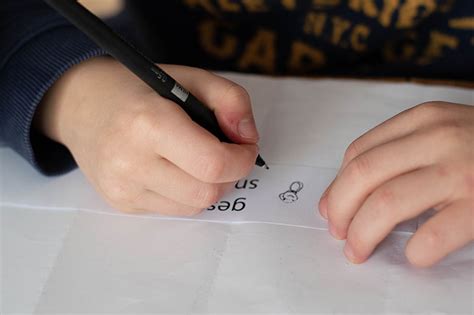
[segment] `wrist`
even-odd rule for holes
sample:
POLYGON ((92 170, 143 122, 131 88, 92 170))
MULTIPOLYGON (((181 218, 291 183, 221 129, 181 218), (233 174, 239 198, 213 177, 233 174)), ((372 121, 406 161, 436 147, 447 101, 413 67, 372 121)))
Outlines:
POLYGON ((88 93, 87 82, 88 78, 87 73, 94 68, 94 64, 111 61, 109 57, 100 56, 92 58, 72 67, 63 74, 46 93, 39 105, 33 122, 34 128, 49 138, 68 147, 73 139, 74 130, 80 127, 80 117, 77 113, 84 100, 85 93, 88 93))

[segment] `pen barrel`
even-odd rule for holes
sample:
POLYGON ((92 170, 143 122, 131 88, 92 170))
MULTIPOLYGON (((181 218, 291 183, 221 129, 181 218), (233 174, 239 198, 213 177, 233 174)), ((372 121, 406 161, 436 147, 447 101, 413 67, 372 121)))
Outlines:
POLYGON ((45 2, 57 11, 83 32, 97 44, 125 66, 146 83, 160 95, 177 103, 194 121, 217 137, 220 141, 230 142, 220 128, 217 120, 212 110, 207 107, 177 83, 172 77, 167 74, 109 27, 99 18, 85 8, 75 0, 45 0, 45 2))
POLYGON ((119 35, 100 19, 75 0, 43 0, 68 20, 108 53, 124 65, 140 78, 155 89, 161 95, 166 94, 173 86, 174 81, 163 71, 155 66, 153 62, 146 57, 137 49, 119 35))
MULTIPOLYGON (((159 94, 163 97, 173 101, 177 104, 198 124, 207 130, 223 142, 232 143, 229 139, 223 132, 220 127, 214 112, 203 104, 173 79, 150 60, 141 53, 132 45, 121 37, 108 26, 99 18, 89 11, 75 0, 43 0, 50 6, 63 16, 116 59, 124 65, 159 94)), ((255 164, 261 166, 266 164, 259 155, 255 164)))
POLYGON ((219 126, 217 119, 213 111, 201 103, 197 98, 190 94, 185 103, 181 106, 188 115, 193 118, 195 122, 207 130, 215 136, 222 142, 226 142, 231 143, 229 139, 224 133, 219 126))

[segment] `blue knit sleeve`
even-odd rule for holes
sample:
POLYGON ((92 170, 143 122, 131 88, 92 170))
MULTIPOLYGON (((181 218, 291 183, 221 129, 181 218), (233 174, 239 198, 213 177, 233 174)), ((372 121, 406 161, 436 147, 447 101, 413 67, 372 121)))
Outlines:
POLYGON ((105 55, 105 51, 99 48, 78 30, 54 12, 40 0, 0 0, 0 141, 13 149, 26 159, 37 169, 41 172, 48 175, 61 174, 75 167, 75 163, 69 151, 63 146, 47 138, 32 128, 32 121, 36 110, 43 96, 59 77, 72 66, 94 56, 105 55))

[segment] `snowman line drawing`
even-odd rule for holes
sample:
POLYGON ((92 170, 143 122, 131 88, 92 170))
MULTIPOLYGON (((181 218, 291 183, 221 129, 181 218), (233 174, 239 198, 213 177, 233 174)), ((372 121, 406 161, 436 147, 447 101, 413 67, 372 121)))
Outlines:
POLYGON ((292 203, 298 200, 298 192, 300 192, 303 188, 303 183, 299 181, 295 181, 291 183, 289 190, 286 191, 280 194, 279 197, 284 203, 292 203))

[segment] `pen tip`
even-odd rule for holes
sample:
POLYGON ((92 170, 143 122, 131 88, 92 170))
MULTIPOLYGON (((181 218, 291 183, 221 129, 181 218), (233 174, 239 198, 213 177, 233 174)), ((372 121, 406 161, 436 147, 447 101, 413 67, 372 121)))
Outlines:
POLYGON ((269 169, 268 165, 266 163, 261 157, 262 156, 258 155, 255 163, 257 163, 255 164, 261 167, 266 167, 264 168, 269 169))

